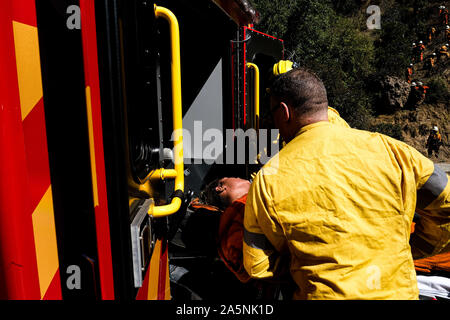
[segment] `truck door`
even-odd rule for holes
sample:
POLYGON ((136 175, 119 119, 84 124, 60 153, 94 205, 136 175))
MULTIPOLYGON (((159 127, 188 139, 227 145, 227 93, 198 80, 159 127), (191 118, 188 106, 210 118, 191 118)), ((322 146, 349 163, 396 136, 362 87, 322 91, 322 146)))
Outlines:
MULTIPOLYGON (((203 160, 202 145, 196 144, 197 138, 202 142, 204 132, 209 129, 222 130, 227 120, 226 106, 231 106, 230 63, 229 41, 235 34, 237 27, 212 1, 158 1, 157 6, 149 1, 137 1, 106 0, 95 2, 99 71, 106 175, 111 232, 112 257, 114 261, 114 280, 117 297, 144 299, 170 299, 168 260, 168 238, 186 207, 190 194, 200 189, 204 177, 211 166, 203 160), (178 153, 174 146, 174 130, 181 125, 174 126, 173 118, 176 113, 182 119, 183 137, 183 161, 184 199, 179 210, 169 217, 168 212, 158 208, 169 204, 179 195, 176 177, 180 172, 177 168, 178 153), (180 57, 180 80, 174 82, 174 46, 180 57), (179 28, 179 42, 174 43, 173 23, 167 16, 175 17, 179 28), (174 108, 178 98, 182 106, 174 108)), ((220 154, 215 153, 208 160, 214 161, 220 154)))
POLYGON ((257 150, 257 159, 248 159, 246 166, 246 174, 249 179, 252 172, 256 172, 266 161, 278 151, 278 139, 275 131, 271 131, 274 127, 270 115, 270 103, 268 94, 266 90, 273 73, 273 65, 284 58, 284 41, 263 33, 247 26, 243 26, 239 31, 238 37, 238 41, 233 41, 232 45, 234 73, 233 110, 233 120, 234 128, 241 128, 245 130, 253 129, 257 132, 256 146, 253 147, 257 150), (262 164, 260 159, 265 159, 262 164), (259 131, 263 129, 268 131, 259 131))
MULTIPOLYGON (((50 172, 53 194, 53 200, 60 267, 62 294, 63 299, 110 299, 114 297, 112 278, 112 265, 109 240, 97 241, 105 235, 109 237, 108 218, 105 210, 106 200, 97 185, 104 179, 98 174, 95 182, 91 169, 92 161, 89 142, 93 137, 89 132, 86 94, 85 75, 80 19, 79 2, 69 1, 36 1, 36 12, 42 70, 43 96, 45 112, 50 172), (71 278, 71 276, 79 277, 79 282, 71 278), (93 187, 100 191, 94 194, 93 187), (101 195, 96 199, 94 195, 101 195)), ((101 159, 97 158, 98 165, 101 159)))

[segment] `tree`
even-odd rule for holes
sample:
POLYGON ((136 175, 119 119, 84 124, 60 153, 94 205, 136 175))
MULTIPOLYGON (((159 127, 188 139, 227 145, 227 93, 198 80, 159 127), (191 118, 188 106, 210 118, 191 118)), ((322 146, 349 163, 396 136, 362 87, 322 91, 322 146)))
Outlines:
POLYGON ((317 74, 323 80, 328 92, 329 103, 339 111, 344 119, 352 126, 363 129, 368 128, 369 117, 372 112, 365 84, 366 77, 373 71, 374 49, 371 38, 359 31, 359 26, 355 26, 351 18, 338 15, 334 10, 331 1, 306 0, 288 1, 279 1, 255 0, 257 10, 261 12, 261 24, 257 27, 263 31, 284 39, 287 52, 287 58, 293 59, 302 66, 306 66, 317 74))
POLYGON ((406 67, 412 62, 412 43, 420 40, 417 40, 414 32, 411 32, 411 28, 403 20, 410 16, 395 3, 390 7, 385 8, 383 14, 383 26, 379 35, 379 37, 375 42, 375 55, 376 59, 375 63, 376 69, 378 74, 396 76, 403 78, 406 67))

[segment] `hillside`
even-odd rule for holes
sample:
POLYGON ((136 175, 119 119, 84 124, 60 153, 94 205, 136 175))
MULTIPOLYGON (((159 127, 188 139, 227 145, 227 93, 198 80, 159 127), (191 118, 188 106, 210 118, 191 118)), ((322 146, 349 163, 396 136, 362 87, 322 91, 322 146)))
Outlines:
POLYGON ((422 104, 415 110, 400 110, 390 115, 380 115, 372 119, 372 124, 383 123, 389 123, 399 125, 402 130, 403 140, 406 143, 412 146, 426 156, 427 156, 427 150, 425 146, 431 126, 437 125, 440 129, 443 141, 443 146, 440 148, 438 157, 432 156, 430 159, 438 163, 446 163, 450 162, 450 146, 449 139, 450 125, 449 108, 443 104, 439 104, 435 105, 431 104, 422 104))
MULTIPOLYGON (((413 110, 402 109, 398 110, 391 114, 381 114, 376 116, 371 119, 371 124, 374 125, 382 123, 388 123, 393 125, 397 125, 401 128, 402 140, 415 148, 425 155, 427 155, 427 150, 425 146, 430 130, 434 126, 438 126, 442 136, 443 144, 439 151, 439 157, 433 155, 431 158, 434 162, 441 163, 446 163, 450 162, 450 108, 447 94, 447 99, 430 102, 427 98, 423 103, 413 110)), ((450 60, 448 57, 445 61, 439 60, 431 72, 426 68, 425 61, 415 63, 412 81, 420 81, 427 85, 439 78, 445 85, 448 93, 449 90, 450 66, 450 60)), ((437 20, 436 7, 442 3, 436 2, 430 2, 423 10, 431 13, 426 20, 424 24, 426 28, 434 26, 438 31, 431 43, 427 43, 424 34, 417 35, 417 42, 421 40, 426 44, 426 49, 423 57, 428 57, 434 52, 438 52, 443 45, 447 44, 447 40, 443 31, 437 20)), ((426 94, 432 95, 436 94, 431 87, 426 94)))
POLYGON ((449 86, 450 66, 450 58, 439 61, 433 71, 426 71, 424 62, 415 63, 412 81, 419 81, 429 87, 424 102, 415 106, 400 104, 388 105, 384 97, 388 91, 383 81, 394 78, 399 87, 403 89, 403 98, 407 99, 410 91, 410 86, 406 81, 406 68, 412 61, 412 43, 422 40, 426 45, 424 59, 448 42, 445 35, 445 26, 439 21, 439 7, 443 5, 450 9, 450 1, 402 0, 355 1, 307 0, 252 0, 262 17, 256 29, 285 40, 286 58, 296 61, 300 66, 313 70, 323 81, 327 89, 329 104, 338 110, 342 117, 354 128, 380 132, 406 142, 427 156, 425 144, 432 126, 438 126, 443 140, 438 157, 431 157, 434 162, 450 162, 450 136, 449 111, 450 90, 449 86), (366 11, 372 4, 380 8, 381 29, 370 29, 367 24, 370 15, 366 11), (426 39, 427 31, 431 26, 435 26, 437 31, 431 43, 426 39))

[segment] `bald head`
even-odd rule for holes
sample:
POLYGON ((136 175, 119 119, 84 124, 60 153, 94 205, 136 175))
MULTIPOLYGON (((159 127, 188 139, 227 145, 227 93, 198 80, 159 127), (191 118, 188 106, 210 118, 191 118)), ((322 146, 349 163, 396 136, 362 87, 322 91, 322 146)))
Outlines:
POLYGON ((306 116, 310 117, 316 113, 320 113, 327 112, 328 104, 327 93, 322 81, 312 72, 302 68, 294 69, 279 76, 273 82, 270 91, 272 97, 279 101, 284 101, 290 104, 294 109, 298 117, 306 116))

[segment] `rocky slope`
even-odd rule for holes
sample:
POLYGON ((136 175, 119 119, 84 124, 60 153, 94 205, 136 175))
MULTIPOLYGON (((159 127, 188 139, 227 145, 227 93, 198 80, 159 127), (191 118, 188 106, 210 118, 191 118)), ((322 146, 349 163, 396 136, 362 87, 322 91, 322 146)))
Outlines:
POLYGON ((434 104, 422 104, 415 110, 399 110, 392 114, 388 115, 379 115, 372 120, 374 124, 379 123, 387 123, 396 124, 401 127, 403 136, 403 141, 417 149, 423 154, 427 156, 427 150, 425 146, 429 133, 431 127, 437 125, 442 135, 443 145, 440 149, 438 158, 434 154, 431 158, 434 162, 441 163, 445 163, 450 162, 450 143, 449 139, 450 125, 450 111, 448 105, 442 104, 432 105, 434 104))
MULTIPOLYGON (((372 119, 372 125, 384 123, 400 126, 403 137, 403 141, 414 147, 422 153, 427 156, 427 150, 425 146, 430 130, 434 126, 438 126, 442 136, 443 144, 440 149, 438 157, 433 155, 431 158, 435 163, 450 163, 450 106, 449 101, 445 99, 438 102, 430 103, 427 99, 415 108, 402 105, 406 98, 402 95, 409 94, 409 90, 404 86, 408 85, 405 79, 398 79, 397 83, 391 79, 385 80, 385 83, 380 85, 381 90, 390 102, 384 102, 388 105, 383 109, 391 111, 384 114, 379 114, 372 119), (387 89, 391 87, 390 93, 383 92, 383 88, 387 89)), ((447 43, 443 32, 439 32, 429 45, 425 39, 417 39, 423 41, 426 45, 426 49, 424 54, 424 61, 414 64, 414 68, 413 81, 420 81, 428 86, 433 80, 440 79, 449 91, 450 65, 450 58, 438 61, 434 68, 431 72, 426 68, 425 59, 434 52, 438 52, 440 47, 447 43)), ((429 26, 434 25, 433 19, 430 19, 429 26)), ((433 89, 428 89, 427 94, 431 94, 433 89)))

